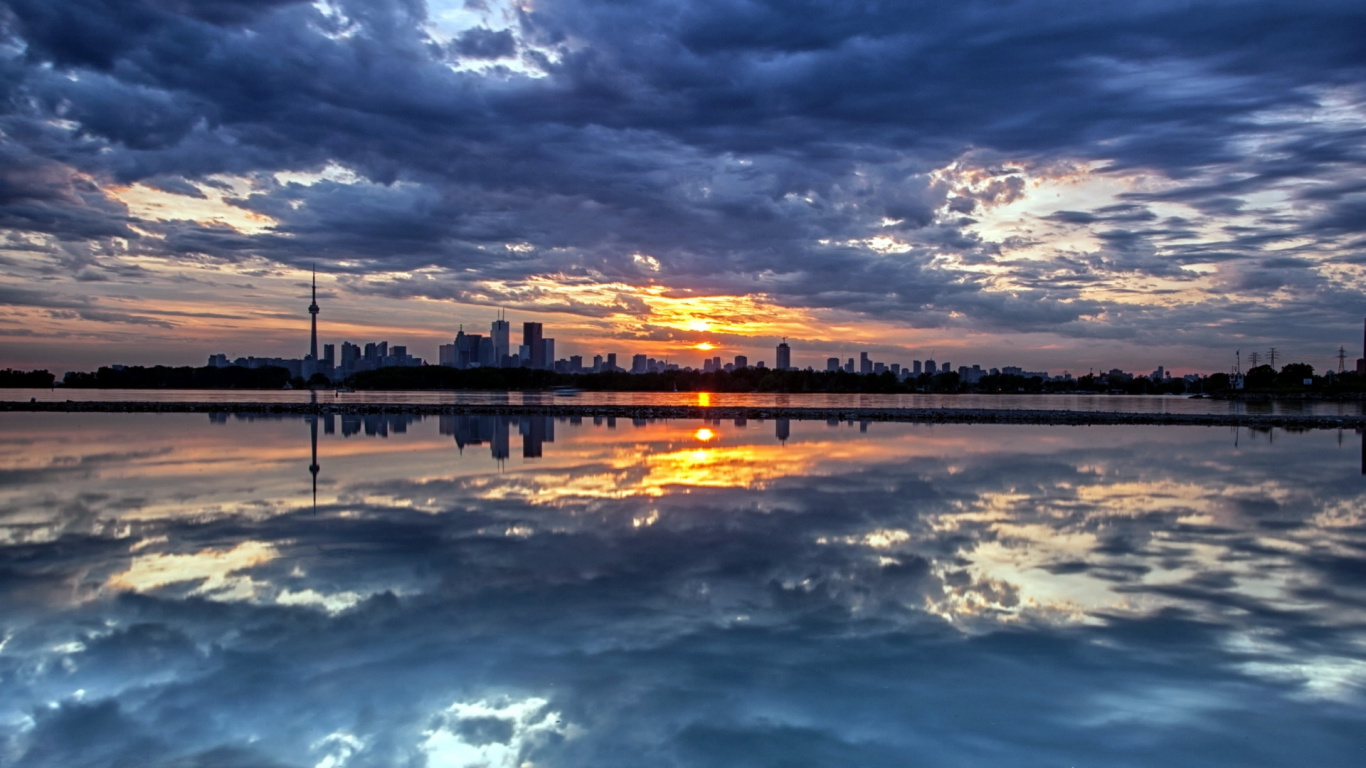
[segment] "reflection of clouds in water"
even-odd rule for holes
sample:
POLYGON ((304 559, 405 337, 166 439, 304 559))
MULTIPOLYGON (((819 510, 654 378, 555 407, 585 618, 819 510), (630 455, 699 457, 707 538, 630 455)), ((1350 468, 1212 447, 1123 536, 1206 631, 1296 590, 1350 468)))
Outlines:
POLYGON ((420 747, 429 768, 514 768, 534 764, 527 760, 530 755, 562 740, 567 731, 557 712, 547 711, 548 700, 533 697, 520 701, 491 702, 484 700, 467 703, 457 702, 433 717, 430 727, 424 733, 420 747))
MULTIPOLYGON (((319 458, 340 502, 264 516, 230 512, 270 500, 243 492, 218 515, 169 516, 3 551, 0 719, 4 753, 31 765, 81 764, 97 747, 60 746, 75 731, 107 735, 106 762, 137 748, 147 765, 215 754, 284 765, 507 764, 619 765, 660 764, 1017 764, 1199 765, 1205 753, 1228 765, 1304 761, 1338 765, 1361 725, 1363 678, 1360 488, 1352 455, 1324 454, 1313 433, 1233 452, 1216 429, 1099 430, 876 425, 865 437, 844 429, 806 439, 802 423, 772 461, 767 430, 730 432, 704 449, 754 457, 755 468, 690 476, 668 457, 697 450, 641 427, 630 442, 593 447, 593 428, 563 429, 539 463, 497 469, 425 447, 431 424, 416 423, 343 468, 322 441, 319 458)), ((306 442, 292 481, 308 488, 306 442)), ((71 498, 90 490, 74 482, 47 492, 71 498)), ((94 519, 119 512, 88 501, 94 519)))

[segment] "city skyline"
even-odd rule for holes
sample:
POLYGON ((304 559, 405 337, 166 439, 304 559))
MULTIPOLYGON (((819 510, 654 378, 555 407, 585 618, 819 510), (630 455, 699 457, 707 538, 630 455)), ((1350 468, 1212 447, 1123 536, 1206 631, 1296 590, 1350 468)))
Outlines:
POLYGON ((1087 8, 1040 0, 974 7, 808 2, 799 11, 768 4, 466 0, 166 3, 155 0, 3 0, 1 56, 12 75, 0 114, 0 355, 8 367, 66 372, 112 363, 200 365, 207 350, 279 358, 302 357, 295 320, 310 295, 324 308, 318 335, 331 341, 389 339, 430 359, 461 323, 482 329, 498 307, 553 331, 557 358, 613 351, 697 364, 705 354, 769 361, 786 337, 796 366, 823 369, 826 357, 994 361, 1039 370, 1226 370, 1232 350, 1278 348, 1321 369, 1356 342, 1366 305, 1366 152, 1366 67, 1355 32, 1366 24, 1360 3, 1314 2, 1289 10, 1265 0, 1204 7, 1169 1, 1087 8))

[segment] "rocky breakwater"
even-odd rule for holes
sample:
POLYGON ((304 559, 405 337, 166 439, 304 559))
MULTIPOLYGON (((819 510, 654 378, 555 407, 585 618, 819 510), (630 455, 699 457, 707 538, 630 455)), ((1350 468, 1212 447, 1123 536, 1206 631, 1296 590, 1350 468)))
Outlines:
POLYGON ((313 403, 101 401, 69 401, 61 402, 0 402, 0 411, 56 412, 187 413, 326 414, 364 414, 375 413, 429 415, 472 414, 516 415, 546 415, 568 417, 610 417, 628 419, 776 419, 842 421, 989 424, 1242 426, 1252 428, 1315 429, 1366 428, 1366 415, 1134 413, 1066 410, 951 408, 844 408, 628 405, 527 405, 364 403, 313 403))

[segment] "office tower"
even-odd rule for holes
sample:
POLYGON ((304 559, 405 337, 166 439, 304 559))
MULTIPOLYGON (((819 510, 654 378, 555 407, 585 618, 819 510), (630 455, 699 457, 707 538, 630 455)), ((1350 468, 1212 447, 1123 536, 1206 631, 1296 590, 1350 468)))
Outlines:
POLYGON ((442 366, 456 368, 458 364, 457 344, 447 344, 439 345, 438 350, 438 364, 442 366))
POLYGON ((835 372, 840 370, 840 360, 836 357, 827 358, 827 372, 835 372))
POLYGON ((605 365, 607 370, 615 372, 615 371, 619 370, 617 364, 617 357, 616 353, 608 353, 606 356, 605 365))
POLYGON ((452 367, 463 369, 467 367, 468 359, 468 338, 462 327, 458 331, 454 341, 455 352, 452 367))
POLYGON ((477 336, 478 342, 477 349, 471 356, 477 360, 480 367, 493 367, 497 365, 494 350, 494 343, 492 337, 477 336))
POLYGON ((947 373, 951 372, 951 364, 948 362, 944 362, 940 369, 942 373, 947 373))
POLYGON ((883 373, 886 369, 885 364, 881 362, 875 362, 873 368, 873 373, 879 375, 883 373))
POLYGON ((893 364, 890 366, 890 370, 895 376, 900 377, 901 373, 901 364, 893 364))
POLYGON ((493 347, 493 358, 490 364, 497 367, 502 367, 506 365, 505 359, 510 355, 510 323, 501 317, 493 322, 491 328, 491 336, 493 347))
POLYGON ((317 316, 319 312, 319 308, 316 301, 316 271, 314 269, 312 283, 312 299, 308 309, 311 316, 311 338, 310 343, 309 360, 318 361, 317 320, 317 316))
POLYGON ((722 370, 722 364, 720 356, 715 356, 712 361, 712 369, 718 371, 722 370))
POLYGON ((341 348, 341 366, 344 371, 350 372, 361 358, 361 348, 357 345, 343 341, 341 348))
POLYGON ((863 375, 867 375, 872 373, 873 366, 867 352, 861 352, 859 360, 859 373, 863 375))
POLYGON ((542 356, 544 363, 544 367, 548 369, 553 369, 555 360, 555 341, 553 338, 543 339, 543 347, 542 356))
POLYGON ((592 372, 597 373, 604 370, 604 361, 602 355, 595 355, 593 359, 592 372))
POLYGON ((703 364, 703 372, 710 372, 715 371, 716 367, 713 359, 704 359, 703 364))
POLYGON ((787 370, 791 368, 791 351, 789 346, 784 339, 776 348, 776 366, 777 370, 787 370))
POLYGON ((937 370, 937 366, 934 360, 925 360, 924 363, 924 371, 929 374, 933 375, 937 370))
POLYGON ((634 354, 632 360, 633 360, 632 364, 631 373, 636 374, 643 374, 647 372, 647 355, 643 354, 634 354))
POLYGON ((530 359, 529 363, 530 367, 538 369, 545 368, 545 354, 543 334, 543 327, 540 322, 523 322, 523 345, 528 348, 530 359))
POLYGON ((917 360, 918 361, 913 361, 913 366, 912 371, 913 375, 917 376, 921 375, 922 371, 922 362, 917 360))
POLYGON ((748 368, 748 360, 746 355, 737 355, 734 360, 734 365, 735 369, 748 368))
POLYGON ((225 367, 229 367, 229 365, 226 354, 211 354, 208 359, 208 366, 218 368, 225 367))
POLYGON ((570 373, 583 373, 583 359, 581 355, 569 356, 569 363, 570 373))
POLYGON ((855 361, 852 357, 847 359, 844 368, 845 372, 851 374, 855 372, 855 361))

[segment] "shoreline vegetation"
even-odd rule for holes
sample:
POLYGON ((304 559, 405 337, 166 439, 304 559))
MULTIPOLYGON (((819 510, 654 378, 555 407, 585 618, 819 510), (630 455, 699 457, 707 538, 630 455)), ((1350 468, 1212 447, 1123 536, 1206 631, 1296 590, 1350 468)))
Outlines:
MULTIPOLYGON (((1188 381, 1179 377, 1159 381, 1114 371, 1108 374, 1089 374, 1065 382, 1008 374, 989 374, 972 383, 964 382, 956 371, 928 374, 902 380, 890 372, 862 375, 842 371, 780 370, 756 368, 706 372, 687 370, 634 374, 621 371, 573 374, 526 368, 479 368, 463 370, 442 366, 392 367, 363 372, 347 378, 341 385, 360 391, 531 391, 570 387, 587 391, 654 392, 878 394, 1077 394, 1196 395, 1224 399, 1328 399, 1357 400, 1366 398, 1366 378, 1353 372, 1315 376, 1311 366, 1292 362, 1278 371, 1261 365, 1247 372, 1245 390, 1231 390, 1228 374, 1218 373, 1188 381)), ((74 389, 234 389, 331 388, 340 385, 319 374, 308 381, 292 377, 285 368, 123 366, 101 368, 94 372, 68 372, 59 386, 74 389)), ((0 387, 51 387, 55 378, 46 371, 5 371, 0 371, 0 387)))
POLYGON ((636 420, 790 420, 838 422, 901 422, 924 423, 1070 425, 1075 426, 1134 425, 1228 426, 1258 429, 1366 429, 1366 415, 1131 413, 1069 410, 954 408, 908 408, 622 405, 411 404, 407 403, 315 403, 95 401, 37 402, 0 401, 0 411, 83 413, 226 413, 272 415, 276 416, 378 413, 397 413, 429 416, 452 415, 547 415, 570 418, 618 418, 636 420))

